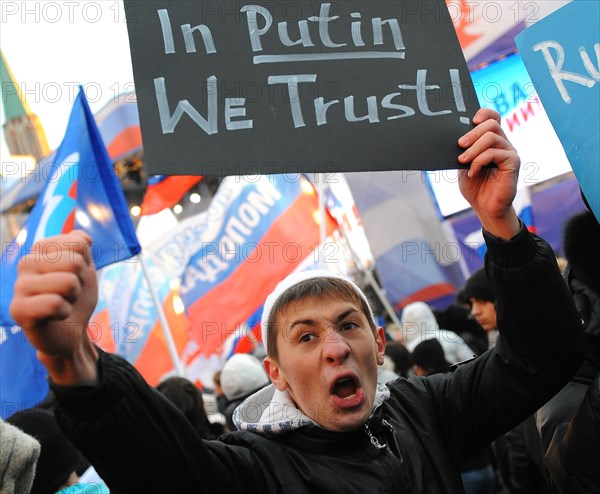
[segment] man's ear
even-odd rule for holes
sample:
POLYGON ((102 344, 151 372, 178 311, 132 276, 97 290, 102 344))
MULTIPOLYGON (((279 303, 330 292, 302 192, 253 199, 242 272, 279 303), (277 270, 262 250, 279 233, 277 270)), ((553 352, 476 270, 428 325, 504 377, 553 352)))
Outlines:
POLYGON ((377 347, 377 364, 381 366, 384 362, 384 355, 386 343, 385 333, 382 327, 379 327, 375 334, 375 338, 377 347))
POLYGON ((283 391, 287 389, 288 385, 283 373, 278 364, 274 359, 270 357, 266 357, 263 362, 266 371, 270 379, 279 391, 283 391))

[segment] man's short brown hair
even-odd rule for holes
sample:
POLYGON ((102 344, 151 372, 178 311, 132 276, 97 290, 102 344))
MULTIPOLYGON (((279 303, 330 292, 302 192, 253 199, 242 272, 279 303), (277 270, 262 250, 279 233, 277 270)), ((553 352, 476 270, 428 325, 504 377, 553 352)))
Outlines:
POLYGON ((277 300, 272 309, 267 327, 267 347, 266 349, 268 357, 277 358, 277 347, 276 343, 277 333, 275 321, 277 317, 289 303, 297 302, 309 297, 337 297, 343 300, 356 304, 365 315, 373 332, 377 329, 374 322, 373 316, 369 307, 365 300, 360 296, 352 285, 342 279, 336 278, 323 277, 319 278, 312 278, 298 283, 292 286, 282 293, 277 300))

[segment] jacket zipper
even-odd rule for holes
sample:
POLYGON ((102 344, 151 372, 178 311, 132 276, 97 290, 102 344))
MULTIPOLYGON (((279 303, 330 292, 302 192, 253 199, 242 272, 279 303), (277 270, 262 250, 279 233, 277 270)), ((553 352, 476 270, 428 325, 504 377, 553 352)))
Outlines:
MULTIPOLYGON (((380 443, 376 436, 373 435, 367 423, 364 424, 365 431, 370 440, 371 444, 378 449, 382 449, 386 447, 386 443, 380 443)), ((382 419, 382 424, 387 427, 390 432, 394 433, 394 428, 386 419, 382 419)))
POLYGON ((378 450, 382 449, 386 447, 386 444, 381 444, 377 438, 371 432, 369 427, 367 423, 364 424, 365 431, 370 440, 371 444, 378 450))

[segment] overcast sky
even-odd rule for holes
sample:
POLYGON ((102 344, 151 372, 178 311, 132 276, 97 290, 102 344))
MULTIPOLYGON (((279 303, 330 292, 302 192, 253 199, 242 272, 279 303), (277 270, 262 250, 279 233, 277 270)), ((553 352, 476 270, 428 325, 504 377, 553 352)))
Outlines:
MULTIPOLYGON (((45 129, 50 147, 54 150, 62 140, 78 84, 84 85, 92 111, 96 112, 118 93, 134 90, 128 39, 122 2, 118 0, 86 1, 21 1, 1 0, 0 5, 0 47, 33 113, 37 114, 45 129)), ((6 143, 2 135, 0 151, 4 160, 8 153, 6 143)), ((6 119, 2 110, 2 125, 6 119)))

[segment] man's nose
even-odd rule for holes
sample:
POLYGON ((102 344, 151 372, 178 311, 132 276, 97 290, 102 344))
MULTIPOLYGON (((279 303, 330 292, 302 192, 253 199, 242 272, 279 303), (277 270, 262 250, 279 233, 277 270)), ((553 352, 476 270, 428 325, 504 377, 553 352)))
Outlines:
POLYGON ((350 347, 343 337, 338 333, 333 331, 328 333, 323 342, 323 353, 328 362, 333 363, 342 363, 347 359, 350 354, 350 347))

